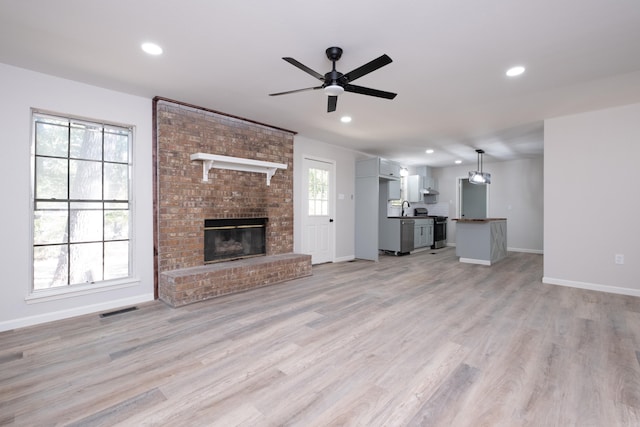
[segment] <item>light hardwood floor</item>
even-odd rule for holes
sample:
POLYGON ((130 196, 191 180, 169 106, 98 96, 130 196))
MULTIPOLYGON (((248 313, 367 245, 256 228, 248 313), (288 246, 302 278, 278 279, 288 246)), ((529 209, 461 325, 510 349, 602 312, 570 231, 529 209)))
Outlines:
POLYGON ((159 301, 139 306, 139 310, 106 318, 90 315, 0 334, 0 424, 93 426, 97 425, 244 426, 632 426, 640 425, 640 298, 615 295, 542 284, 542 255, 515 253, 491 267, 458 263, 452 247, 403 257, 382 256, 379 262, 360 261, 314 266, 313 276, 172 310, 159 301))

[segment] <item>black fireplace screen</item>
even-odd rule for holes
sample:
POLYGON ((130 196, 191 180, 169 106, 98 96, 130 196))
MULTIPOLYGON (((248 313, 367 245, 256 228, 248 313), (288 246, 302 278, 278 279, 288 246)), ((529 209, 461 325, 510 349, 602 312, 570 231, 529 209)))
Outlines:
POLYGON ((206 219, 204 230, 204 258, 205 264, 221 261, 263 255, 266 253, 265 244, 266 228, 267 218, 243 218, 241 219, 206 219))

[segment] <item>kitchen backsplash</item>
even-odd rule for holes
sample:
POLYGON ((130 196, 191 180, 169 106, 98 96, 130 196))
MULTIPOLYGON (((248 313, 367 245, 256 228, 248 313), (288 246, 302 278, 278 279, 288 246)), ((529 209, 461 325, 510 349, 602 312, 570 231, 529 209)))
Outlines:
POLYGON ((439 202, 435 204, 428 204, 424 206, 428 208, 429 215, 451 217, 449 210, 449 203, 445 202, 439 202))
MULTIPOLYGON (((411 202, 410 208, 406 209, 407 213, 407 216, 414 216, 414 209, 418 207, 427 209, 429 215, 438 216, 443 216, 450 217, 449 212, 449 204, 445 202, 439 202, 435 204, 428 204, 417 202, 411 202)), ((393 204, 391 200, 388 204, 388 216, 400 216, 400 212, 401 210, 398 202, 401 203, 401 201, 393 201, 393 204)))

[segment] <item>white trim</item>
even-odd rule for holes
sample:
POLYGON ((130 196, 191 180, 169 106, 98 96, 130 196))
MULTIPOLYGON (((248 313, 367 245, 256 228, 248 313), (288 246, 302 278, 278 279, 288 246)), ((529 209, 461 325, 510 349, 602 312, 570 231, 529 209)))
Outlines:
POLYGON ((333 262, 346 262, 350 261, 355 260, 355 256, 353 255, 349 255, 351 256, 338 257, 340 258, 335 258, 333 262))
POLYGON ((640 297, 640 289, 624 288, 613 286, 576 281, 546 277, 542 277, 542 283, 569 287, 590 290, 609 293, 633 296, 640 297))
POLYGON ((135 238, 136 230, 134 223, 136 216, 136 199, 134 195, 134 180, 136 168, 135 150, 134 146, 137 142, 137 126, 132 124, 124 124, 79 116, 53 112, 46 110, 31 108, 30 113, 31 134, 30 139, 30 171, 29 192, 30 196, 29 203, 30 218, 29 237, 30 244, 29 255, 31 267, 28 273, 28 285, 25 290, 25 302, 29 304, 52 301, 100 292, 136 286, 140 285, 140 279, 133 277, 137 270, 136 263, 134 259, 138 243, 135 238), (100 281, 89 284, 79 284, 62 286, 44 289, 34 290, 34 214, 35 187, 34 183, 35 173, 36 116, 60 120, 67 120, 71 124, 80 122, 92 126, 98 125, 102 126, 103 132, 105 127, 116 127, 128 130, 129 136, 127 165, 129 169, 127 202, 129 206, 127 210, 129 214, 128 222, 129 232, 128 241, 130 246, 128 261, 130 276, 119 279, 100 281))
POLYGON ((35 290, 25 297, 26 304, 39 303, 75 297, 85 295, 95 294, 96 293, 132 287, 140 285, 140 279, 127 278, 119 280, 103 281, 90 284, 85 284, 57 287, 39 290, 35 290))
POLYGON ((487 260, 483 260, 477 259, 468 258, 460 257, 459 262, 465 263, 476 264, 482 265, 489 266, 491 265, 491 261, 487 260))
MULTIPOLYGON (((304 174, 305 173, 308 160, 313 162, 324 163, 331 166, 331 170, 330 195, 331 195, 329 216, 333 221, 330 227, 330 238, 333 244, 330 249, 330 258, 329 262, 335 262, 336 242, 336 226, 335 226, 337 206, 336 199, 337 201, 337 169, 335 160, 311 155, 304 154, 301 156, 302 162, 301 171, 302 169, 302 182, 306 182, 307 178, 304 174)), ((303 197, 300 197, 300 203, 301 215, 303 218, 306 214, 308 197, 308 188, 302 188, 302 193, 303 197)), ((301 220, 300 225, 301 232, 304 233, 304 220, 301 220)))
POLYGON ((508 247, 507 250, 509 252, 517 252, 528 253, 539 254, 543 254, 543 250, 535 249, 518 248, 514 248, 508 247))
POLYGON ((152 292, 150 293, 103 303, 52 312, 0 322, 0 332, 50 322, 88 314, 101 312, 106 310, 110 310, 142 303, 155 300, 152 292))
MULTIPOLYGON (((515 252, 530 253, 543 255, 545 251, 536 249, 516 248, 513 248, 509 247, 507 249, 508 252, 515 252)), ((456 243, 448 242, 446 244, 447 247, 456 247, 456 243)))
POLYGON ((249 172, 266 173, 266 185, 270 186, 270 180, 278 169, 287 169, 287 164, 270 162, 250 159, 201 153, 195 153, 190 156, 191 161, 202 161, 203 171, 203 182, 208 182, 208 173, 211 168, 215 168, 249 172))

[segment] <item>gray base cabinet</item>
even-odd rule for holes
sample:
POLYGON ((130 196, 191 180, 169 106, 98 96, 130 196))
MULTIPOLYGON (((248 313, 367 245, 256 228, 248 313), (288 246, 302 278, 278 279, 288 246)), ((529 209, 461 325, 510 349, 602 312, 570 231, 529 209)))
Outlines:
POLYGON ((434 221, 432 218, 424 219, 419 219, 414 217, 415 222, 414 235, 414 249, 425 247, 429 247, 433 244, 434 236, 434 221))

